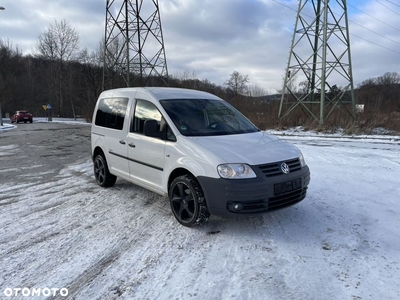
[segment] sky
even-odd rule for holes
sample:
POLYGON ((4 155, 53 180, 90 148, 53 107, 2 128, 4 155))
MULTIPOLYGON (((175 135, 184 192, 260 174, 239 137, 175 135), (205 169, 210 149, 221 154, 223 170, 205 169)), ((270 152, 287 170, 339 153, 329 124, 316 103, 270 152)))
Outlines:
MULTIPOLYGON (((299 2, 294 0, 159 0, 160 11, 168 70, 169 74, 179 78, 188 77, 207 80, 218 85, 223 85, 234 71, 248 76, 250 85, 259 87, 269 93, 274 93, 282 88, 282 81, 288 61, 289 54, 299 2)), ((9 42, 16 46, 25 54, 34 52, 37 45, 37 37, 46 30, 51 23, 65 19, 80 35, 80 48, 95 51, 104 35, 105 28, 106 0, 0 0, 0 5, 6 9, 0 12, 0 38, 9 42)), ((400 72, 400 6, 395 0, 347 0, 353 76, 355 87, 365 80, 381 76, 387 72, 400 72)), ((335 1, 331 1, 334 12, 339 12, 335 1)), ((339 78, 337 85, 342 86, 341 82, 339 78)))
MULTIPOLYGON (((6 297, 19 288, 23 288, 26 295, 34 289, 68 289, 68 297, 56 299, 187 299, 195 300, 246 299, 327 299, 400 299, 400 224, 399 179, 400 165, 399 136, 359 136, 355 139, 340 133, 327 135, 295 128, 284 132, 269 131, 301 148, 311 172, 311 180, 306 199, 291 207, 257 216, 225 217, 212 216, 204 226, 192 228, 182 227, 174 218, 166 199, 120 179, 114 187, 105 189, 98 186, 94 180, 92 160, 81 152, 66 163, 44 149, 40 143, 27 143, 23 148, 13 142, 28 124, 17 124, 18 128, 0 132, 0 152, 0 299, 44 299, 49 297, 21 297, 6 297), (34 160, 38 154, 44 160, 34 160)), ((85 125, 77 131, 84 137, 90 133, 90 126, 85 125)), ((73 133, 69 139, 77 139, 73 133)), ((71 130, 72 122, 66 126, 71 130)))

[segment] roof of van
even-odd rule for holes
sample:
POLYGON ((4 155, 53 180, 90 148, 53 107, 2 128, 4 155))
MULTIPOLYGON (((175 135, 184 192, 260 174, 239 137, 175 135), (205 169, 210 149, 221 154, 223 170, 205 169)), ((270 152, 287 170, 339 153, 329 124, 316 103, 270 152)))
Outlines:
POLYGON ((139 94, 143 93, 149 95, 158 100, 175 99, 220 99, 220 98, 210 93, 202 91, 190 89, 177 88, 163 87, 130 87, 126 88, 121 88, 105 91, 104 90, 103 95, 112 93, 115 96, 116 93, 121 92, 122 94, 133 93, 131 92, 139 94))

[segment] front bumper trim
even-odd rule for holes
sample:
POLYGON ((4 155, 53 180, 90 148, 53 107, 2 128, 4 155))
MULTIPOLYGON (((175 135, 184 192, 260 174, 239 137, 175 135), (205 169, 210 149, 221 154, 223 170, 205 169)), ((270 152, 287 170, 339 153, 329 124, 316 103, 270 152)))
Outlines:
POLYGON ((208 208, 211 214, 219 215, 240 214, 256 214, 283 208, 296 204, 305 199, 310 178, 309 168, 305 166, 298 171, 288 174, 272 177, 267 177, 262 174, 258 174, 257 178, 236 180, 232 180, 220 178, 213 178, 200 176, 197 178, 203 190, 208 208), (274 185, 292 181, 296 181, 301 178, 301 186, 297 186, 294 190, 275 195, 274 185))

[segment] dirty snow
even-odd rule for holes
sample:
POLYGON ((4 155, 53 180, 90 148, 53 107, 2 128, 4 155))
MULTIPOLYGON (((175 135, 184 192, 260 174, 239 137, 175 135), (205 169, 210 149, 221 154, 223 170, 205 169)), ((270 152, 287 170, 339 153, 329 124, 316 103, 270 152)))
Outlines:
MULTIPOLYGON (((94 184, 91 159, 75 161, 66 166, 51 181, 41 182, 41 173, 32 181, 21 184, 17 176, 12 184, 0 184, 0 299, 24 299, 24 297, 5 297, 5 288, 68 288, 68 299, 400 299, 400 178, 400 136, 365 136, 356 139, 339 135, 300 134, 272 132, 298 146, 302 151, 310 168, 312 176, 307 198, 299 204, 286 209, 258 216, 233 218, 212 216, 205 226, 190 229, 179 225, 174 219, 166 199, 121 180, 113 188, 103 189, 94 184)), ((0 146, 0 161, 10 155, 18 155, 18 147, 0 146)), ((34 162, 28 172, 35 173, 34 162)))

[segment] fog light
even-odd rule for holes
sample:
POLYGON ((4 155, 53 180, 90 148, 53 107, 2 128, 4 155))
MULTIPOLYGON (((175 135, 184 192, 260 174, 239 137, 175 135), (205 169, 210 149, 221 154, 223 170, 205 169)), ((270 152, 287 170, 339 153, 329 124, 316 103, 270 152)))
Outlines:
POLYGON ((234 206, 234 210, 238 211, 242 210, 243 206, 240 204, 234 204, 233 208, 234 206))

